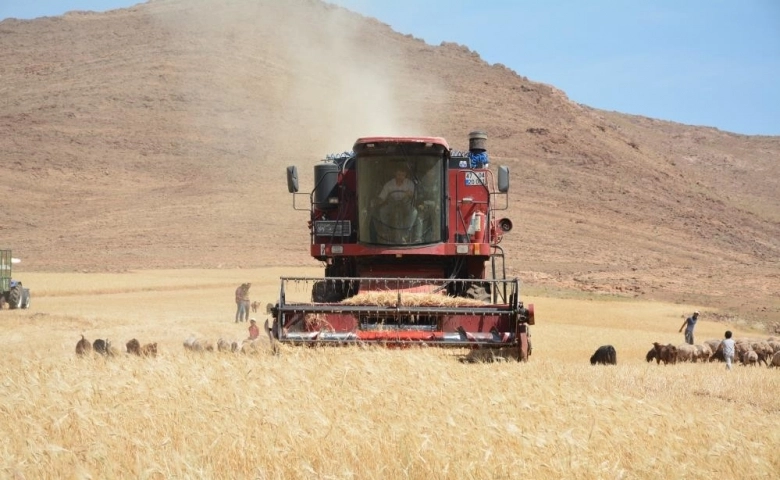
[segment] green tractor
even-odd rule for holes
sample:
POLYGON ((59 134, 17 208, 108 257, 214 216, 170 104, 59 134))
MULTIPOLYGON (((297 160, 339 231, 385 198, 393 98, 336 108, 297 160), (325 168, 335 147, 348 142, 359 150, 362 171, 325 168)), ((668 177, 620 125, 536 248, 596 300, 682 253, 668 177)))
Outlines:
POLYGON ((10 309, 16 309, 18 308, 25 309, 29 308, 30 302, 30 292, 28 288, 24 288, 21 282, 16 280, 12 279, 12 263, 18 263, 18 260, 13 258, 11 250, 0 250, 0 308, 7 303, 10 309))

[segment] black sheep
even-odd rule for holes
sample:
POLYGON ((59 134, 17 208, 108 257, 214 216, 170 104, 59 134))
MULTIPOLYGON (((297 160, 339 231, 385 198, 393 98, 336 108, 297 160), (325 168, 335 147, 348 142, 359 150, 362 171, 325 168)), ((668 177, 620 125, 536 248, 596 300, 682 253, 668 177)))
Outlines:
POLYGON ((108 340, 98 339, 93 342, 93 350, 97 353, 104 355, 108 355, 109 353, 108 348, 110 344, 108 340))
POLYGON ((612 365, 616 365, 616 352, 615 348, 611 345, 605 345, 598 348, 595 353, 591 356, 590 361, 591 365, 601 364, 606 365, 610 364, 612 365))

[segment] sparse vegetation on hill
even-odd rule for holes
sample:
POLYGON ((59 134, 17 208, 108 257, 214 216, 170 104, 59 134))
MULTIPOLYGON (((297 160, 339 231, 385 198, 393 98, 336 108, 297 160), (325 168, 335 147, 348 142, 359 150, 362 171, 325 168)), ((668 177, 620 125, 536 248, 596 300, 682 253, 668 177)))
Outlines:
POLYGON ((295 163, 302 167, 302 185, 310 185, 310 166, 327 153, 348 150, 356 137, 374 134, 420 134, 445 136, 455 148, 464 148, 469 130, 486 130, 492 163, 509 165, 513 175, 509 213, 517 228, 504 239, 510 271, 530 286, 707 304, 728 314, 776 323, 780 314, 780 137, 746 137, 710 128, 607 112, 572 103, 561 90, 526 78, 502 65, 490 65, 468 47, 450 43, 434 46, 395 32, 382 23, 315 0, 211 2, 203 0, 157 0, 104 14, 78 12, 30 21, 0 21, 0 148, 3 152, 4 187, 0 217, 3 245, 19 253, 26 271, 120 271, 143 268, 205 268, 308 264, 306 214, 293 211, 284 183, 284 166, 295 163))

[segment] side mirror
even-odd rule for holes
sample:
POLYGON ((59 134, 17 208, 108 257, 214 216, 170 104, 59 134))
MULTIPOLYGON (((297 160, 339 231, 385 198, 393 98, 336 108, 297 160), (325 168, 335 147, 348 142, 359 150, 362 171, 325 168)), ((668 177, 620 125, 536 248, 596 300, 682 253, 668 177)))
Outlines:
POLYGON ((499 192, 504 193, 508 192, 509 188, 509 168, 506 166, 500 166, 498 170, 498 188, 499 192))
POLYGON ((296 166, 288 166, 286 170, 287 176, 287 181, 288 189, 289 193, 297 193, 299 189, 298 182, 298 174, 296 166))

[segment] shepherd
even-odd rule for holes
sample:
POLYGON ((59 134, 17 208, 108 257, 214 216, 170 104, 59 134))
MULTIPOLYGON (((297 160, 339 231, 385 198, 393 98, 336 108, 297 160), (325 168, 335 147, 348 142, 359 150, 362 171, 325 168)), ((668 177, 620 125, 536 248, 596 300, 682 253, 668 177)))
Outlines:
POLYGON ((678 332, 682 332, 683 328, 685 328, 685 341, 687 344, 694 345, 694 337, 693 335, 695 326, 697 322, 700 313, 697 309, 691 316, 686 319, 678 331, 678 332))

